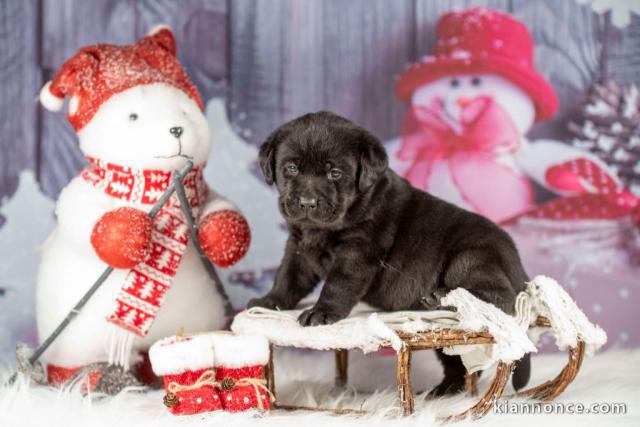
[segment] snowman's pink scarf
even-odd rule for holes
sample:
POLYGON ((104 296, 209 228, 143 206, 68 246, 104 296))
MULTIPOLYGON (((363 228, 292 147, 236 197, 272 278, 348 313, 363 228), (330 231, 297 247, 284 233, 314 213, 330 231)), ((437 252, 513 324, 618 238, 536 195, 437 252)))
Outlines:
MULTIPOLYGON (((175 193, 167 202, 154 219, 150 253, 144 261, 130 270, 116 298, 114 311, 106 319, 121 328, 141 337, 146 336, 172 282, 188 243, 188 226, 175 193)), ((94 186, 112 197, 151 207, 165 191, 171 182, 171 172, 159 170, 148 170, 136 169, 108 163, 89 158, 90 166, 82 172, 82 177, 94 186)), ((196 215, 199 207, 204 203, 208 190, 202 174, 202 167, 194 167, 183 181, 187 198, 196 215)))
POLYGON ((497 160, 499 155, 514 152, 519 145, 521 136, 506 112, 491 97, 479 96, 463 109, 461 116, 461 130, 457 133, 444 118, 444 113, 441 102, 437 100, 430 106, 412 106, 407 113, 402 134, 402 142, 398 155, 400 159, 412 161, 404 175, 414 186, 429 191, 428 184, 435 162, 446 161, 452 178, 462 197, 475 211, 497 221, 505 220, 530 209, 534 198, 533 188, 527 178, 497 160))

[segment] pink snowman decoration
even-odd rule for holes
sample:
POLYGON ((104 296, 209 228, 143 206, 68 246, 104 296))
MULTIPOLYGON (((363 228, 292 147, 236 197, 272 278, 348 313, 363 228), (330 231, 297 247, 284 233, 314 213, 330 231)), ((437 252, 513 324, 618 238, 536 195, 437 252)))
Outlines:
MULTIPOLYGON (((626 325, 633 324, 637 300, 634 296, 640 264, 640 194, 624 186, 615 169, 591 153, 558 141, 542 140, 528 141, 525 135, 533 124, 551 118, 558 109, 558 99, 552 87, 533 67, 533 41, 526 26, 509 15, 482 8, 472 8, 444 14, 437 23, 437 43, 434 55, 425 57, 402 73, 397 82, 397 94, 408 106, 400 139, 390 143, 392 166, 415 186, 462 207, 483 215, 506 227, 518 246, 528 271, 543 271, 551 276, 561 277, 579 303, 589 308, 589 314, 623 344, 636 346, 639 338, 630 335, 626 325), (557 195, 553 200, 535 205, 534 182, 557 195)), ((595 115, 606 107, 595 102, 588 107, 595 115)), ((632 102, 638 105, 625 114, 636 115, 640 108, 636 93, 632 102)))
POLYGON ((482 8, 473 8, 444 14, 438 21, 436 51, 402 73, 397 83, 397 95, 409 105, 402 132, 402 140, 397 156, 404 164, 404 176, 414 185, 446 200, 500 222, 524 213, 533 207, 535 196, 530 176, 535 180, 548 165, 548 150, 560 145, 545 146, 542 154, 523 137, 534 122, 541 122, 553 116, 558 108, 558 99, 552 87, 535 69, 533 63, 533 41, 526 26, 509 15, 482 8))

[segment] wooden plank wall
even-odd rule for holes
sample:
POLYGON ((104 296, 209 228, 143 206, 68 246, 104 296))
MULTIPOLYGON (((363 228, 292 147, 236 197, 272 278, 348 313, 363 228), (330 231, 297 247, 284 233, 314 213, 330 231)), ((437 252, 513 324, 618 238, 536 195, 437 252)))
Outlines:
MULTIPOLYGON (((18 174, 25 169, 35 169, 39 159, 38 151, 39 131, 39 110, 33 90, 41 85, 41 77, 38 67, 39 41, 37 29, 38 24, 37 0, 9 1, 2 0, 0 4, 0 201, 14 193, 18 184, 18 174)), ((0 216, 0 227, 4 221, 0 216)))
POLYGON ((404 107, 394 96, 394 78, 407 64, 430 52, 435 44, 434 24, 443 11, 479 4, 512 13, 528 25, 537 44, 536 61, 539 70, 550 79, 561 99, 561 111, 552 122, 536 126, 530 135, 563 139, 566 135, 566 123, 592 83, 604 74, 623 83, 640 82, 640 18, 634 17, 631 25, 622 31, 607 24, 606 18, 571 0, 221 0, 0 0, 0 153, 0 197, 10 196, 15 191, 20 170, 34 169, 45 193, 54 197, 83 164, 73 133, 63 114, 43 113, 35 101, 39 89, 79 47, 98 42, 131 43, 158 23, 170 23, 177 35, 179 56, 206 99, 216 96, 227 96, 230 118, 243 137, 257 144, 278 124, 305 112, 329 109, 363 124, 384 139, 398 135, 404 107))

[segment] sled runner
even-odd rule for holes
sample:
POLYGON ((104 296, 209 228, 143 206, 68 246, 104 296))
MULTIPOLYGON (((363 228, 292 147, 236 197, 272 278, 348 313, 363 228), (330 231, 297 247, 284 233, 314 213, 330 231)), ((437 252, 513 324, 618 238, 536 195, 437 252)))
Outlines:
MULTIPOLYGON (((592 354, 606 342, 606 335, 602 329, 592 324, 571 298, 554 279, 538 275, 517 298, 515 316, 509 316, 492 305, 477 299, 464 289, 456 289, 441 300, 442 305, 455 307, 455 311, 443 310, 432 311, 378 312, 363 304, 356 306, 348 318, 331 325, 304 328, 297 323, 297 317, 304 307, 289 311, 277 311, 254 307, 237 315, 231 327, 235 333, 263 335, 274 346, 334 351, 336 363, 336 385, 347 384, 348 350, 360 350, 366 353, 383 349, 393 349, 397 352, 396 371, 398 396, 404 416, 414 412, 414 398, 411 380, 411 358, 414 351, 430 349, 443 349, 448 354, 459 354, 467 370, 465 389, 469 395, 478 396, 477 372, 496 365, 494 377, 476 404, 461 413, 442 418, 447 422, 467 418, 479 418, 487 414, 502 395, 516 361, 527 353, 537 351, 534 344, 542 332, 549 332, 554 338, 559 349, 568 351, 568 363, 554 379, 518 392, 508 397, 528 397, 539 400, 552 400, 564 391, 577 375, 585 353, 592 354)), ((363 410, 347 409, 330 409, 292 406, 278 401, 275 388, 273 354, 272 350, 266 372, 267 387, 276 397, 275 408, 363 414, 363 410)))

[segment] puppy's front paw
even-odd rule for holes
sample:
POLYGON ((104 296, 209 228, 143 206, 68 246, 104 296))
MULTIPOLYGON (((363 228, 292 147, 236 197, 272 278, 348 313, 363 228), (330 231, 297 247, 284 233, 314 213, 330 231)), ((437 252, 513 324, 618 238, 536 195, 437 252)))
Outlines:
POLYGON ((441 300, 447 293, 447 291, 443 289, 438 289, 433 292, 421 298, 421 304, 428 310, 433 310, 450 309, 441 305, 441 300))
POLYGON ((272 295, 266 295, 259 298, 254 298, 250 300, 247 304, 247 308, 257 307, 261 307, 274 310, 282 309, 286 309, 283 303, 280 299, 275 297, 272 295))
POLYGON ((297 321, 303 326, 311 326, 326 325, 334 323, 346 317, 346 315, 343 315, 330 310, 313 307, 306 310, 301 313, 297 321))

